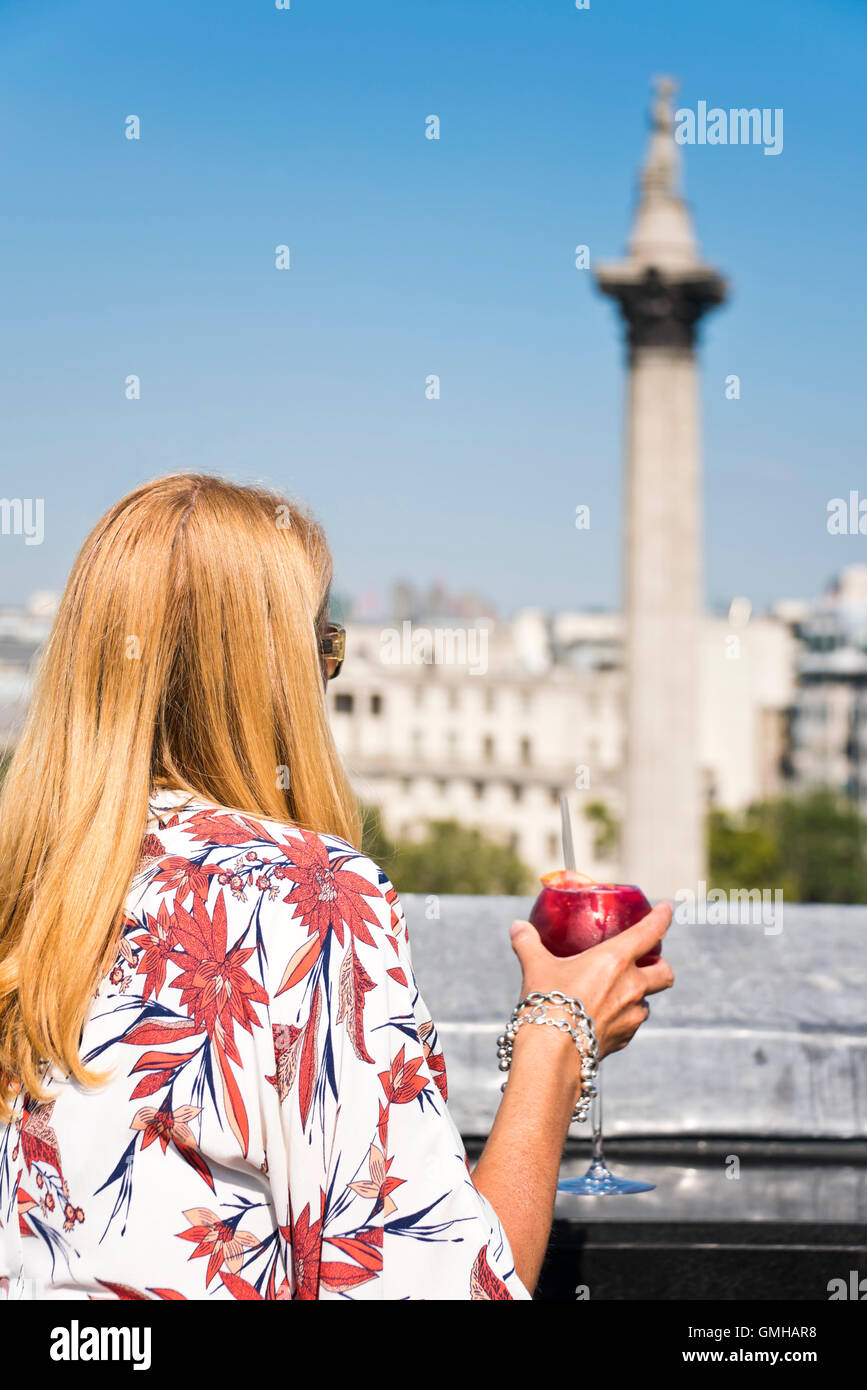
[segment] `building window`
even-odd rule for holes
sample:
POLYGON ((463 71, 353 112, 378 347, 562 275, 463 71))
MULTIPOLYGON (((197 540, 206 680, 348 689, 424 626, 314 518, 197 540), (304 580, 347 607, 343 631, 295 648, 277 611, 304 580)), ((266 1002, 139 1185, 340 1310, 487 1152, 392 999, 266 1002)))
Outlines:
POLYGON ((375 693, 370 696, 370 710, 371 714, 377 716, 381 714, 383 706, 383 700, 381 694, 375 693))
POLYGON ((449 732, 447 736, 447 748, 449 760, 456 761, 458 757, 458 751, 457 734, 454 732, 449 732))
POLYGON ((523 786, 519 783, 513 783, 511 787, 512 797, 515 802, 521 801, 523 794, 523 786))
POLYGON ((486 736, 483 741, 483 757, 486 762, 490 763, 494 761, 495 753, 494 739, 490 736, 486 736))
POLYGON ((413 782, 412 778, 408 777, 403 777, 401 780, 402 791, 407 794, 410 794, 412 790, 413 782))
POLYGON ((531 743, 530 739, 525 737, 521 739, 520 746, 520 760, 523 765, 529 765, 532 760, 531 743))
POLYGON ((436 781, 437 790, 441 795, 445 795, 447 790, 447 779, 443 778, 438 778, 436 781))
POLYGON ((451 710, 457 710, 459 703, 459 692, 453 689, 448 691, 448 708, 451 710))
POLYGON ((414 691, 414 704, 417 709, 423 705, 424 697, 424 687, 417 687, 414 691))
POLYGON ((354 706, 354 696, 350 693, 344 692, 342 693, 337 693, 335 699, 335 712, 352 713, 354 706))
POLYGON ((559 797, 560 793, 556 787, 552 787, 550 790, 550 798, 551 802, 555 805, 559 805, 559 797))
POLYGON ((473 788, 473 792, 476 799, 481 799, 484 794, 485 784, 481 781, 474 781, 472 784, 473 788))
POLYGON ((495 692, 491 689, 486 689, 484 696, 484 707, 487 712, 492 712, 495 707, 495 692))
POLYGON ((422 732, 415 729, 412 733, 412 753, 414 757, 419 758, 422 756, 423 742, 422 732))

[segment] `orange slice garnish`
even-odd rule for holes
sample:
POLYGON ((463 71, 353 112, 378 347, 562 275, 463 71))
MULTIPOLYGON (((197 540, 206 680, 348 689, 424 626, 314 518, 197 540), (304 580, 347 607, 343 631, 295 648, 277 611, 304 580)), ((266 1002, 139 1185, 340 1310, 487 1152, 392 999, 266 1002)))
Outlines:
POLYGON ((547 887, 559 889, 575 889, 594 885, 595 881, 592 877, 573 870, 558 870, 541 876, 541 882, 547 887))

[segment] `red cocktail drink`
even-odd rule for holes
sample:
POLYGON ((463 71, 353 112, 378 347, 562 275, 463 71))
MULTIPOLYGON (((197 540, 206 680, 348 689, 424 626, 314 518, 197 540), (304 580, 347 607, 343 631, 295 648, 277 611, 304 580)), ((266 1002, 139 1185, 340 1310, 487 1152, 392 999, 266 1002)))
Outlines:
MULTIPOLYGON (((652 910, 650 904, 638 886, 625 884, 596 883, 585 876, 569 869, 545 875, 541 880, 543 887, 530 912, 529 921, 537 928, 544 946, 554 955, 563 956, 578 954, 618 934, 642 919, 652 910)), ((640 966, 649 965, 659 959, 659 950, 654 950, 637 961, 640 966)))
MULTIPOLYGON (((571 868, 542 876, 542 889, 529 914, 529 920, 538 931, 543 945, 555 956, 563 957, 576 955, 614 937, 643 919, 651 912, 651 905, 638 887, 627 884, 598 883, 571 868)), ((601 1079, 597 1077, 592 1106, 593 1144, 590 1166, 582 1177, 562 1179, 557 1190, 583 1196, 606 1196, 651 1191, 655 1184, 616 1176, 608 1169, 603 1151, 601 1079)), ((567 864, 574 864, 568 808, 565 797, 561 797, 564 825, 564 857, 567 864)), ((640 966, 649 966, 661 957, 658 945, 636 962, 640 966)))

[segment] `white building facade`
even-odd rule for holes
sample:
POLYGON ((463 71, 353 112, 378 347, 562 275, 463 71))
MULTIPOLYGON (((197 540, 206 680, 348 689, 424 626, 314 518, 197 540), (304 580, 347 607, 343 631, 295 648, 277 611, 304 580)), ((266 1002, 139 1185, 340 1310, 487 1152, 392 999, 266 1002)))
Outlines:
MULTIPOLYGON (((328 690, 335 737, 361 800, 380 809, 387 832, 395 839, 422 839, 428 821, 455 820, 513 848, 532 871, 540 873, 562 866, 558 796, 563 791, 570 796, 578 866, 604 881, 631 875, 591 808, 603 805, 607 818, 619 825, 623 817, 626 689, 622 658, 622 619, 612 613, 562 613, 552 617, 527 609, 507 623, 486 622, 475 630, 486 634, 486 667, 435 660, 433 640, 413 642, 418 632, 436 634, 436 624, 414 625, 399 654, 390 625, 349 624, 345 669, 328 690)), ((788 713, 794 697, 795 639, 785 623, 772 617, 745 620, 736 610, 733 619, 706 618, 702 628, 699 691, 701 765, 706 802, 735 810, 778 791, 788 713)))

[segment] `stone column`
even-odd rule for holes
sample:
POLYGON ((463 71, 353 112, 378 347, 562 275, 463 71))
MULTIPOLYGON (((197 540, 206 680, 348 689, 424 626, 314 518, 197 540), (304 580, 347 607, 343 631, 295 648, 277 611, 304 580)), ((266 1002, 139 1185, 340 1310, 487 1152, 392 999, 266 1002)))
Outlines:
POLYGON ((695 347, 696 325, 703 314, 725 297, 725 282, 697 257, 688 210, 677 190, 678 164, 669 99, 674 85, 664 79, 655 108, 650 149, 641 182, 641 195, 627 259, 597 270, 599 287, 618 301, 627 330, 629 371, 626 416, 626 502, 624 596, 626 619, 626 811, 622 851, 622 874, 652 897, 672 897, 681 887, 694 890, 705 869, 705 822, 698 748, 698 680, 699 624, 702 616, 699 388, 695 347))

